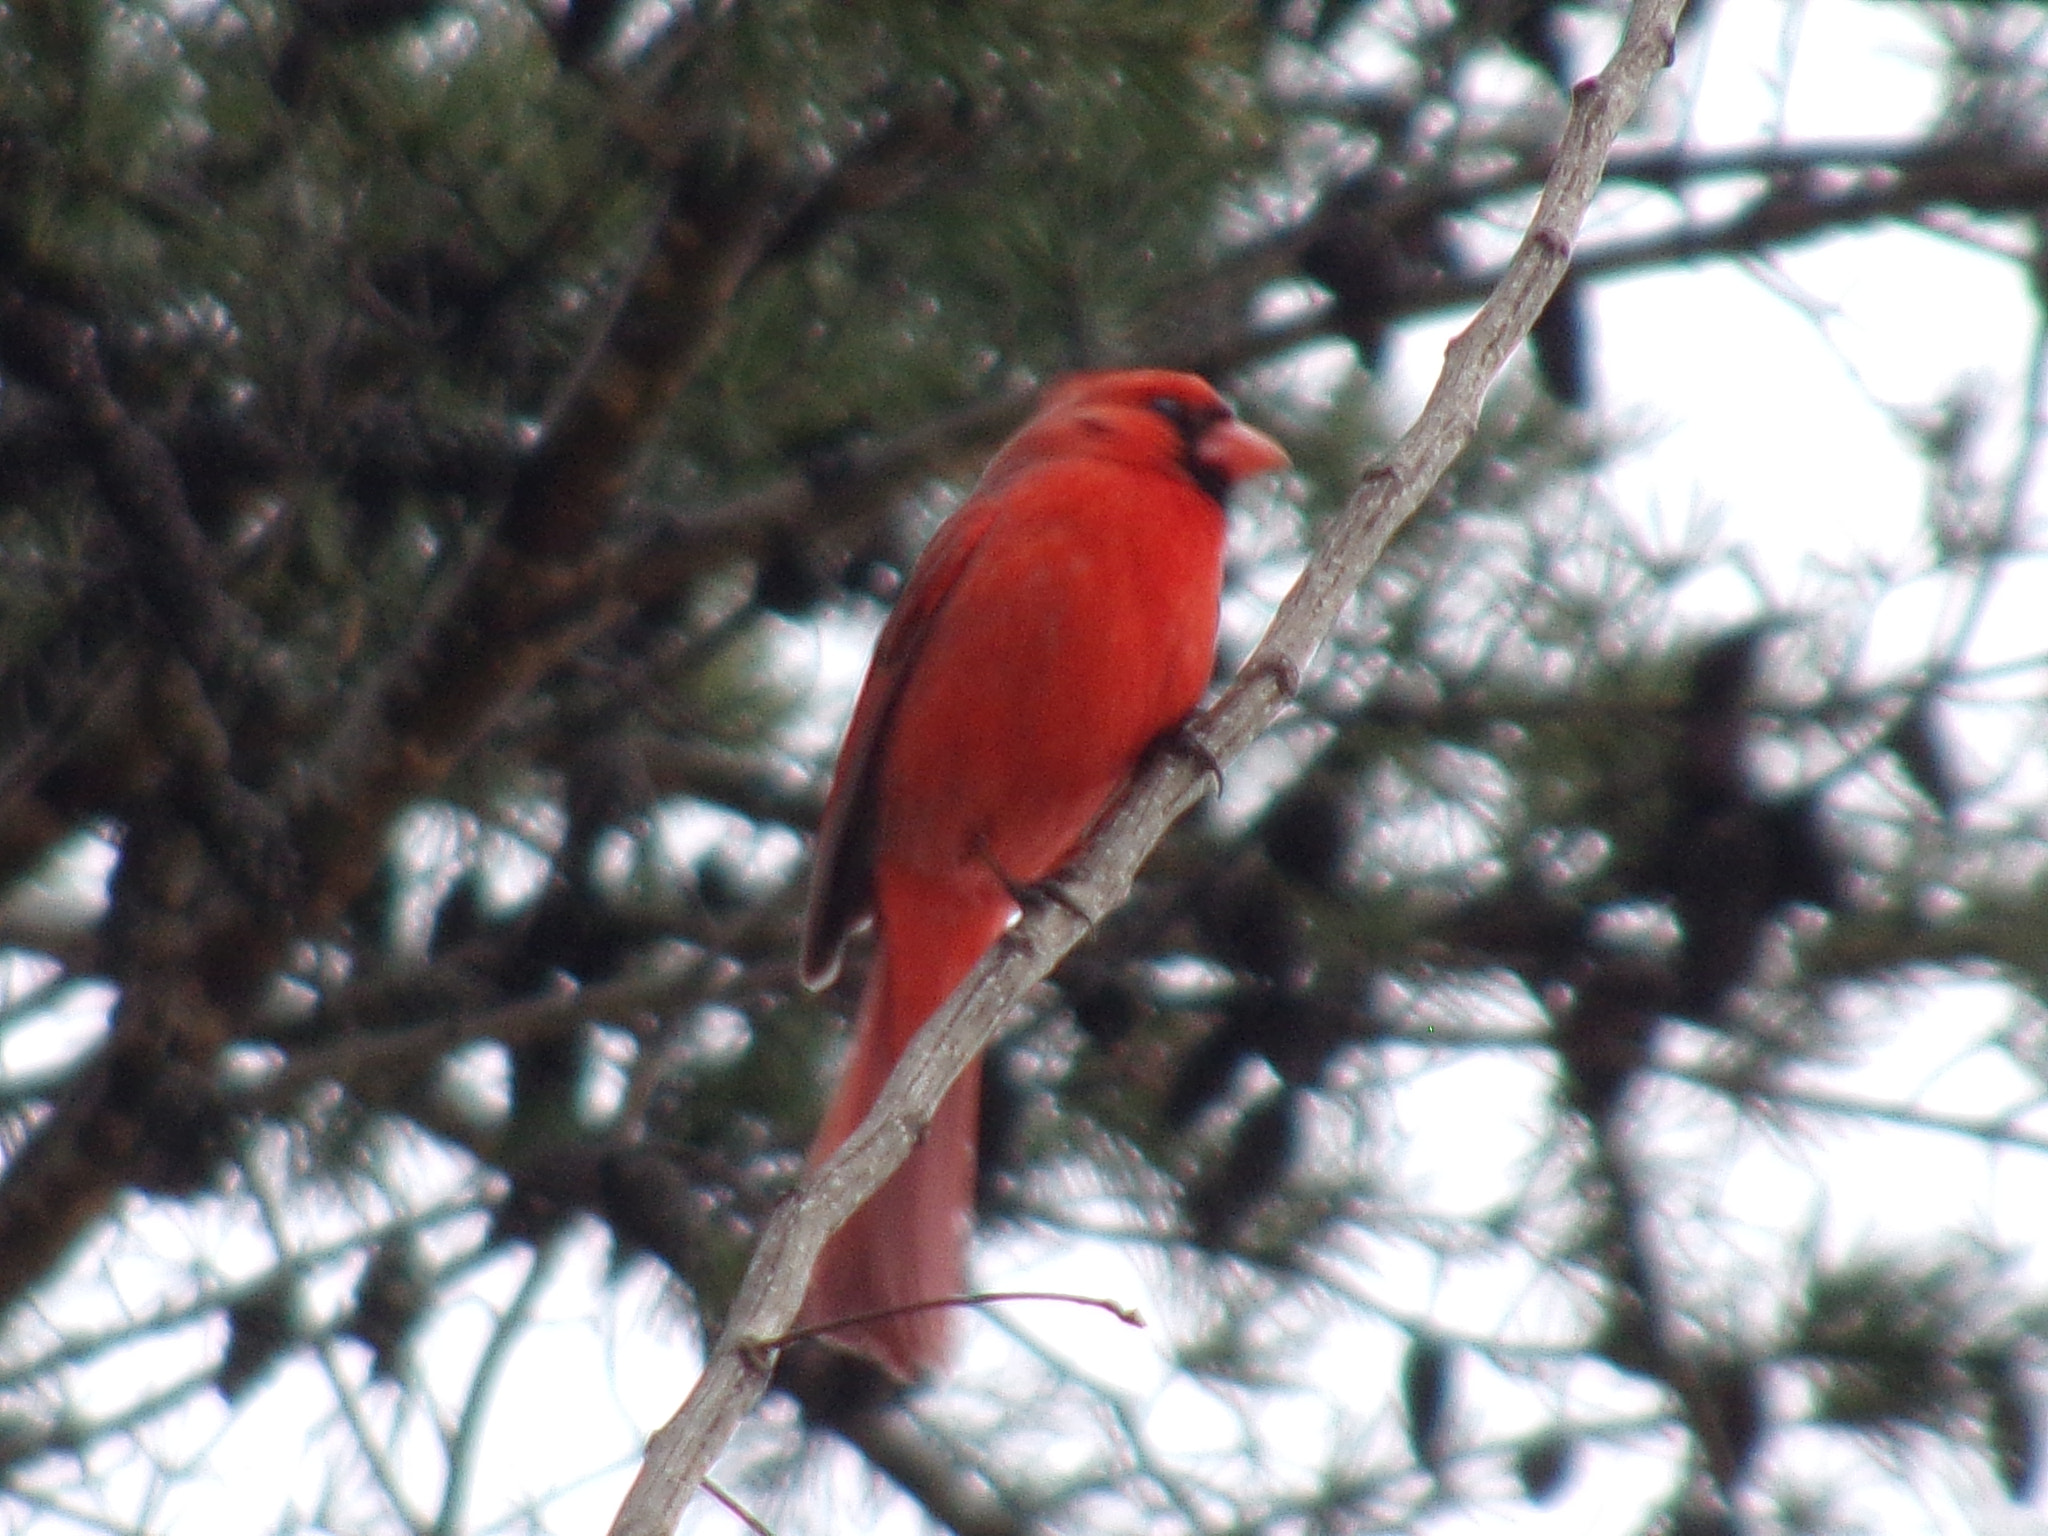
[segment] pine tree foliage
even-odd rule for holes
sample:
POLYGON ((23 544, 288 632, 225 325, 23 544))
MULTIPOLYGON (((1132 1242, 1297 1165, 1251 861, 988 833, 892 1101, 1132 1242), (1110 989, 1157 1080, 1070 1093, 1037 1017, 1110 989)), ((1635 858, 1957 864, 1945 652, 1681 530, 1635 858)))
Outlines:
MULTIPOLYGON (((1541 180, 1573 78, 1598 64, 1614 15, 1541 1, 646 3, 599 0, 53 0, 0 8, 0 1501, 9 1529, 171 1531, 235 1510, 277 1530, 561 1531, 602 1520, 651 1410, 535 1385, 522 1354, 571 1333, 620 1370, 716 1328, 764 1216, 795 1179, 852 992, 807 995, 794 970, 802 880, 849 668, 917 548, 1047 377, 1135 361, 1206 370, 1294 451, 1298 474, 1240 507, 1221 665, 1228 668, 1398 412, 1375 374, 1400 326, 1482 296, 1541 180), (564 1463, 569 1426, 637 1414, 611 1451, 564 1463), (304 1431, 242 1482, 265 1423, 304 1431)), ((990 1308, 951 1377, 905 1397, 801 1349, 720 1479, 790 1536, 905 1511, 952 1531, 1396 1531, 1462 1524, 1665 1533, 1972 1529, 2038 1494, 2048 1334, 2039 1234, 1973 1202, 1889 1228, 1844 1203, 1859 1166, 2040 1169, 2048 1082, 2044 653, 1984 639, 2037 545, 2043 349, 2018 403, 1968 385, 1897 424, 1928 464, 1920 538, 1888 557, 1818 541, 1793 575, 1620 497, 1607 470, 1640 429, 1600 413, 1599 283, 1711 260, 1773 277, 1787 251, 1917 225, 2041 275, 2044 71, 2036 9, 1926 5, 1909 18, 1942 105, 1892 137, 1690 149, 1684 97, 1718 17, 1689 16, 1676 73, 1614 161, 1604 213, 1464 461, 1369 581, 1280 726, 1158 853, 1138 893, 1044 988, 987 1073, 979 1276, 1054 1274, 1153 1298, 1148 1332, 1102 1345, 1057 1302, 990 1308)))

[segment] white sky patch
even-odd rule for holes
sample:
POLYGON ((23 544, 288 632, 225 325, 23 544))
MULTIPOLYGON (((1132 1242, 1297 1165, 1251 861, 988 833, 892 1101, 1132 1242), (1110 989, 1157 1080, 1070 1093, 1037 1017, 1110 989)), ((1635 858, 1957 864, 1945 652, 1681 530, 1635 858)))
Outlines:
POLYGON ((60 1074, 98 1046, 106 1036, 110 1013, 118 994, 112 984, 88 979, 54 988, 46 1004, 0 1032, 0 1079, 10 1083, 27 1082, 60 1074))
POLYGON ((1854 0, 1804 0, 1792 5, 1716 4, 1703 30, 1704 51, 1680 64, 1697 86, 1691 93, 1687 118, 1692 140, 1704 146, 1724 146, 1785 138, 1809 140, 1868 139, 1891 141, 1923 133, 1940 107, 1939 85, 1932 66, 1938 59, 1924 14, 1914 7, 1859 4, 1854 0))

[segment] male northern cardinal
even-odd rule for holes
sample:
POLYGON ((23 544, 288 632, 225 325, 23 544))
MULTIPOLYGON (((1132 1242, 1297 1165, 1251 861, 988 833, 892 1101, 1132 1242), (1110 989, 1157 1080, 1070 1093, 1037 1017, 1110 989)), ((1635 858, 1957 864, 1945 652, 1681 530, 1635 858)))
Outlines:
MULTIPOLYGON (((1179 725, 1199 701, 1212 670, 1226 531, 1221 499, 1237 480, 1290 462, 1276 442, 1240 422, 1207 382, 1182 372, 1139 370, 1075 375, 1050 388, 1035 414, 992 460, 974 494, 931 540, 883 628, 844 743, 820 828, 800 969, 813 988, 831 982, 848 933, 871 916, 878 934, 848 1064, 809 1154, 815 1165, 862 1121, 912 1037, 1016 916, 1016 893, 1065 863, 1152 743, 1179 725)), ((906 1161, 823 1249, 799 1321, 807 1328, 959 1294, 974 1185, 979 1067, 960 1077, 906 1161)), ((834 1328, 826 1336, 910 1382, 942 1362, 950 1333, 947 1309, 929 1307, 834 1328)))

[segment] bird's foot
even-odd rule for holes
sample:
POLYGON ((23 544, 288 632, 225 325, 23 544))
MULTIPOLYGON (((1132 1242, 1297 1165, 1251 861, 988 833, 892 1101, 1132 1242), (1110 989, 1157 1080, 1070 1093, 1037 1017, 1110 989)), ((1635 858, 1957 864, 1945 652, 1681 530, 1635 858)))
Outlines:
POLYGON ((1055 873, 1015 894, 1021 907, 1028 912, 1034 906, 1057 906, 1072 914, 1089 928, 1093 928, 1101 916, 1084 904, 1074 886, 1060 873, 1055 873))
POLYGON ((1050 905, 1057 906, 1069 912, 1091 927, 1098 921, 1098 915, 1083 904, 1062 872, 1056 872, 1038 881, 1027 883, 1015 880, 993 855, 984 839, 978 838, 973 851, 1022 912, 1028 913, 1035 907, 1050 905))

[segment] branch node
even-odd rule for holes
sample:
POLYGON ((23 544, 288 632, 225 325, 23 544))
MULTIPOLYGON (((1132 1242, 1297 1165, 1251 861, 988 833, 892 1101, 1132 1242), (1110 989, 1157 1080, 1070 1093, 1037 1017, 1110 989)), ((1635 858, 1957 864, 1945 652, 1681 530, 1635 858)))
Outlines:
MULTIPOLYGON (((1302 685, 1301 667, 1292 657, 1285 654, 1274 653, 1255 656, 1245 664, 1243 675, 1249 681, 1268 680, 1286 702, 1298 698, 1302 685)), ((1378 477, 1397 478, 1391 469, 1381 468, 1369 472, 1365 479, 1370 480, 1378 477)))
MULTIPOLYGON (((1062 871, 1014 893, 1020 906, 1027 914, 1032 910, 1049 906, 1059 908, 1069 913, 1091 931, 1101 920, 1103 914, 1092 910, 1082 901, 1078 888, 1070 883, 1062 871)), ((1013 928, 1009 934, 1017 934, 1020 929, 1013 928)))
POLYGON ((1166 735, 1161 744, 1164 750, 1192 760, 1207 781, 1208 791, 1220 795, 1223 789, 1223 765, 1218 755, 1201 736, 1196 719, 1191 717, 1166 735))

